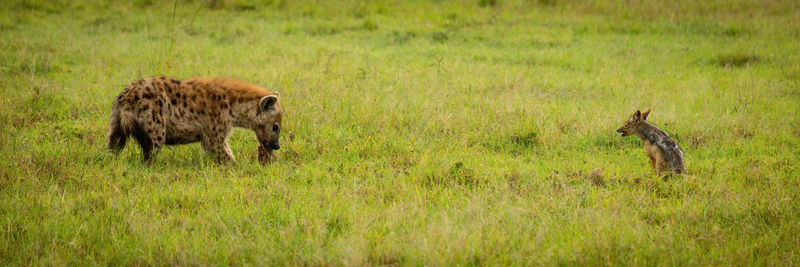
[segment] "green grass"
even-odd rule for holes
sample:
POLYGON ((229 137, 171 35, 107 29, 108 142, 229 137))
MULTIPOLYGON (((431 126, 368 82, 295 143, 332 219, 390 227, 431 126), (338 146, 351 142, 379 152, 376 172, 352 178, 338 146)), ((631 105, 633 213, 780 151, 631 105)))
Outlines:
POLYGON ((143 0, 124 3, 26 0, 0 3, 0 265, 270 264, 399 265, 794 265, 800 262, 800 38, 800 6, 793 0, 629 1, 409 1, 180 1, 173 3, 143 0), (105 133, 112 100, 130 81, 159 74, 179 78, 223 75, 250 81, 281 93, 285 113, 279 162, 262 168, 257 162, 253 133, 238 128, 229 141, 239 164, 219 166, 195 144, 165 148, 154 165, 143 165, 135 142, 115 158, 104 149, 105 133), (639 140, 613 132, 637 109, 653 108, 648 120, 670 133, 686 152, 687 175, 664 181, 653 173, 639 140))

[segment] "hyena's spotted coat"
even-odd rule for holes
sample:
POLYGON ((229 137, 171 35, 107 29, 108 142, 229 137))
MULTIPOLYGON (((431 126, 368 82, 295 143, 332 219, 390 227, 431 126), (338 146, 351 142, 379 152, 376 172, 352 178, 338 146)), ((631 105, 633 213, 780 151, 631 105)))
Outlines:
POLYGON ((116 98, 112 106, 108 143, 109 148, 116 153, 124 147, 128 137, 132 134, 142 149, 144 161, 152 161, 163 146, 199 142, 204 150, 217 156, 220 160, 229 161, 235 159, 226 141, 233 126, 254 130, 260 146, 270 152, 280 148, 278 139, 281 126, 282 110, 278 94, 249 83, 224 78, 195 78, 180 80, 159 77, 142 79, 131 84, 116 98))

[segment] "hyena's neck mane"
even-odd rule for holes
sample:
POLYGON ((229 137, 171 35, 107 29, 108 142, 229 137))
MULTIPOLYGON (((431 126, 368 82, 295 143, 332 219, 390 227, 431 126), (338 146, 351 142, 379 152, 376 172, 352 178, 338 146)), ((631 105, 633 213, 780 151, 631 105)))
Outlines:
POLYGON ((236 98, 245 99, 243 100, 259 99, 265 96, 275 94, 257 85, 246 82, 233 79, 223 78, 200 78, 209 84, 215 87, 221 88, 231 96, 236 96, 236 98))

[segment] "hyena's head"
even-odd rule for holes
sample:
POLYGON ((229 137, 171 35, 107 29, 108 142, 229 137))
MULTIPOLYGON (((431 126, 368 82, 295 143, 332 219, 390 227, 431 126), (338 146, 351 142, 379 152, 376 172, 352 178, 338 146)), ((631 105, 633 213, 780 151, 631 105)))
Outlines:
POLYGON ((646 120, 648 115, 649 115, 650 109, 642 113, 638 110, 632 115, 630 119, 626 121, 624 125, 621 128, 617 129, 617 132, 622 133, 623 138, 625 136, 636 134, 638 130, 637 130, 639 125, 646 120))
POLYGON ((279 134, 281 130, 281 126, 282 110, 279 101, 278 94, 274 95, 269 95, 260 99, 259 104, 259 108, 254 119, 253 129, 260 145, 266 149, 271 150, 276 150, 280 149, 279 138, 279 134))

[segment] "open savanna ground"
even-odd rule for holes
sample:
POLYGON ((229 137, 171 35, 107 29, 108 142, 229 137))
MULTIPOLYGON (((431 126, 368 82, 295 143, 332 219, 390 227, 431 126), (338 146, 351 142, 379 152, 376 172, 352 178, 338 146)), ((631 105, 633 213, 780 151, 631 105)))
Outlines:
POLYGON ((664 1, 541 0, 537 1, 169 1, 11 1, 0 2, 0 265, 137 265, 222 265, 226 264, 391 265, 795 265, 800 263, 800 6, 797 1, 696 0, 664 1), (260 166, 253 132, 238 128, 229 139, 237 164, 218 164, 195 144, 165 148, 151 166, 141 162, 140 150, 133 142, 117 157, 107 152, 105 138, 112 99, 137 78, 163 75, 168 77, 219 76, 246 80, 281 93, 284 114, 279 161, 260 166), (656 176, 639 140, 615 132, 635 110, 653 108, 648 120, 672 135, 686 153, 687 174, 667 179, 656 176))

